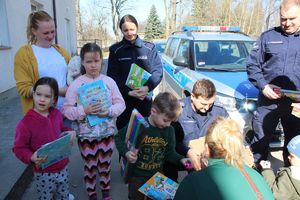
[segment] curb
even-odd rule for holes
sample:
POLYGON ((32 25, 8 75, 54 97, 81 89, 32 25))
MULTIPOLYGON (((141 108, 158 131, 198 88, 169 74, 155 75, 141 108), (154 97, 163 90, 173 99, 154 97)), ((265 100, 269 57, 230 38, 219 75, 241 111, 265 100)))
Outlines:
POLYGON ((15 200, 19 199, 21 200, 23 195, 32 181, 33 181, 33 175, 32 166, 30 165, 26 167, 26 168, 22 174, 18 179, 10 191, 6 196, 4 199, 5 200, 15 200))

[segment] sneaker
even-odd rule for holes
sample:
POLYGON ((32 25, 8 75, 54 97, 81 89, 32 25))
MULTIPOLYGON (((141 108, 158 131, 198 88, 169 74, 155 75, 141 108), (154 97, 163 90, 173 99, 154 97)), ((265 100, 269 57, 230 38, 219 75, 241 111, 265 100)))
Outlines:
POLYGON ((74 200, 75 199, 74 194, 73 196, 70 192, 69 195, 69 200, 74 200))

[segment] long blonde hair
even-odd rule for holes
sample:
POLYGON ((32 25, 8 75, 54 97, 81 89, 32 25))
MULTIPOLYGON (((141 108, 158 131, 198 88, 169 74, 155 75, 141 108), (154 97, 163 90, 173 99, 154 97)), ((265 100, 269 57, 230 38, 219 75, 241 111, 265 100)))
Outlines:
POLYGON ((211 125, 208 130, 206 137, 205 142, 208 146, 210 151, 210 158, 224 158, 225 162, 230 165, 241 168, 243 163, 242 153, 244 148, 244 137, 240 127, 237 122, 231 119, 226 118, 218 117, 211 125))
POLYGON ((49 21, 53 20, 52 18, 47 12, 43 11, 38 11, 36 12, 32 12, 28 17, 27 28, 26 33, 27 31, 27 40, 29 44, 33 44, 36 43, 36 38, 32 31, 32 29, 33 29, 37 30, 39 26, 39 22, 42 21, 49 21))

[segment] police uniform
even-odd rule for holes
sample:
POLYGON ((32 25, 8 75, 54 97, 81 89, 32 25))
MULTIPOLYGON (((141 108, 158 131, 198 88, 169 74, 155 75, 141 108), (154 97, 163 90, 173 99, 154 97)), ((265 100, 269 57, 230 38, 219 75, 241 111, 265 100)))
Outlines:
POLYGON ((266 159, 268 154, 268 148, 271 136, 271 135, 275 130, 280 119, 281 121, 285 135, 285 142, 284 155, 285 165, 288 165, 286 144, 296 135, 300 133, 300 119, 291 114, 292 107, 291 106, 292 100, 285 97, 279 99, 273 100, 266 98, 261 92, 267 84, 273 84, 282 88, 283 89, 295 90, 300 87, 300 39, 299 32, 289 35, 282 31, 281 27, 276 27, 264 32, 256 42, 253 48, 247 63, 247 71, 249 80, 260 90, 258 101, 258 106, 257 110, 254 114, 253 121, 253 129, 255 133, 254 138, 251 142, 251 146, 254 153, 254 157, 257 162, 262 159, 266 159))
MULTIPOLYGON (((186 155, 189 149, 188 145, 191 140, 197 139, 206 135, 208 129, 212 122, 218 117, 223 117, 227 118, 229 116, 226 110, 220 105, 215 104, 205 113, 195 112, 192 107, 191 97, 187 97, 181 100, 182 112, 177 122, 172 124, 174 126, 176 137, 176 151, 180 154, 186 157, 186 155)), ((176 181, 178 175, 177 171, 184 170, 175 166, 170 163, 166 163, 164 167, 164 171, 165 175, 176 181)))
POLYGON ((161 61, 153 43, 148 42, 144 41, 138 37, 133 44, 123 38, 123 40, 111 46, 109 50, 110 52, 109 56, 108 65, 107 75, 114 79, 117 84, 126 104, 126 110, 118 117, 117 121, 117 125, 118 129, 124 127, 129 121, 130 116, 134 107, 144 116, 149 116, 151 107, 152 99, 151 97, 146 98, 142 101, 136 98, 129 96, 128 93, 131 89, 125 85, 126 80, 132 63, 135 63, 147 71, 151 74, 151 76, 145 85, 149 87, 149 91, 152 91, 160 82, 162 78, 163 73, 161 61))

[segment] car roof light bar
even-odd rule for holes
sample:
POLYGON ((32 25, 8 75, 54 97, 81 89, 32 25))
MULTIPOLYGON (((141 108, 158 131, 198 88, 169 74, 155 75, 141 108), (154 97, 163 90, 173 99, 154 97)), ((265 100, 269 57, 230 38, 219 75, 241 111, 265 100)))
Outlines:
POLYGON ((240 32, 240 27, 236 26, 183 26, 182 29, 182 31, 201 31, 199 32, 204 31, 202 32, 208 31, 206 32, 212 31, 229 32, 240 32))

